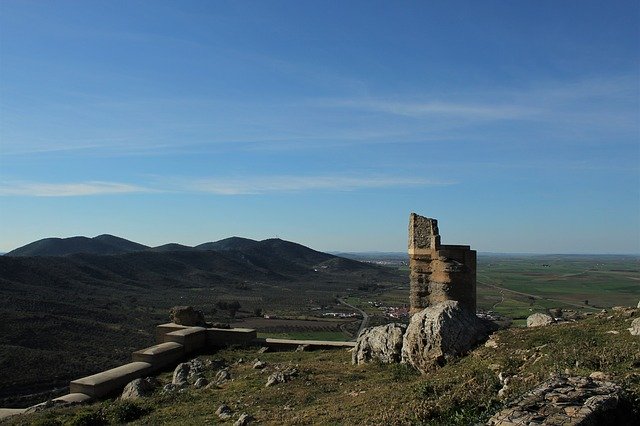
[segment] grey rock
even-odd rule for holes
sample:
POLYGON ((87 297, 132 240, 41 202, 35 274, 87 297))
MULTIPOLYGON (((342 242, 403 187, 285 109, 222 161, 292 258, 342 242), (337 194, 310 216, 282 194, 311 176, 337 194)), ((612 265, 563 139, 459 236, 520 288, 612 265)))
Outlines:
POLYGON ((232 411, 227 405, 223 404, 223 405, 219 406, 217 410, 216 411, 216 415, 222 420, 227 420, 231 418, 232 416, 232 411))
POLYGON ((253 422, 254 418, 250 415, 246 413, 243 413, 233 425, 236 426, 244 426, 248 425, 253 422))
POLYGON ((531 327, 546 326, 554 323, 555 322, 554 318, 549 315, 541 313, 534 313, 527 318, 527 327, 531 327))
POLYGON ((169 383, 164 386, 162 390, 162 393, 166 394, 167 393, 171 393, 175 391, 181 387, 171 383, 169 383))
POLYGON ((631 334, 636 336, 640 336, 640 317, 635 319, 631 322, 631 326, 629 329, 629 330, 631 334))
POLYGON ((266 363, 260 360, 256 360, 253 365, 253 369, 264 369, 267 365, 266 363))
POLYGON ((209 382, 206 378, 202 377, 199 377, 194 384, 194 387, 198 389, 201 388, 202 388, 209 384, 209 382))
POLYGON ((621 388, 615 384, 610 382, 594 380, 589 377, 555 377, 539 385, 535 389, 516 400, 506 404, 505 408, 492 416, 487 424, 504 426, 519 425, 575 425, 628 424, 628 410, 620 410, 618 404, 621 388))
POLYGON ((487 331, 474 314, 466 309, 462 309, 457 301, 446 301, 427 308, 413 315, 404 336, 402 350, 402 362, 409 364, 421 372, 425 373, 445 364, 448 360, 458 357, 466 353, 477 343, 484 340, 487 336, 487 331))
POLYGON ((174 370, 172 381, 172 384, 178 386, 184 386, 188 384, 188 380, 190 369, 190 363, 179 363, 174 370))
POLYGON ((150 396, 153 392, 160 384, 157 379, 150 377, 145 378, 139 378, 132 381, 127 384, 124 389, 122 393, 120 398, 123 400, 132 399, 137 399, 143 397, 150 396))
POLYGON ((304 352, 309 350, 310 349, 310 345, 306 344, 300 344, 302 345, 298 345, 295 351, 298 352, 304 352))
POLYGON ((192 306, 174 306, 170 311, 170 318, 171 322, 179 325, 190 326, 205 326, 207 325, 202 311, 194 309, 192 306))
POLYGON ((222 369, 216 374, 215 379, 215 383, 220 384, 221 384, 229 380, 231 380, 232 377, 230 373, 227 369, 222 369))
POLYGON ((403 336, 407 328, 406 324, 392 323, 390 324, 367 328, 362 331, 358 337, 356 344, 352 353, 352 364, 360 364, 375 361, 386 363, 397 363, 401 361, 402 357, 403 336))
POLYGON ((291 380, 298 375, 298 369, 288 369, 284 371, 277 371, 270 375, 267 380, 265 387, 273 386, 281 383, 285 383, 291 380))

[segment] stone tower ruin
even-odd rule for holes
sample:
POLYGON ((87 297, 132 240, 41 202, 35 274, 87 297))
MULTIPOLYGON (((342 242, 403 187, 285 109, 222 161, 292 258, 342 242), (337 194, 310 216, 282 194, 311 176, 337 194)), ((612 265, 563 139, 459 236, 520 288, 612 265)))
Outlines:
POLYGON ((410 314, 421 311, 427 307, 448 300, 457 300, 461 307, 475 313, 476 307, 476 251, 465 245, 442 245, 440 239, 437 220, 411 213, 409 223, 409 235, 408 250, 410 261, 410 314))

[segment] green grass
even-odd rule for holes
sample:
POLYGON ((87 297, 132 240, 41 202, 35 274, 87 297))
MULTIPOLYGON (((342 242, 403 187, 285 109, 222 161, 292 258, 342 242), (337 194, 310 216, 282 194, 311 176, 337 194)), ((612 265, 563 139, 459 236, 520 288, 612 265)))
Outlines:
POLYGON ((258 333, 258 338, 279 338, 284 339, 307 340, 316 340, 339 341, 345 341, 350 339, 348 337, 345 333, 337 331, 309 331, 307 332, 292 332, 270 333, 258 333))
MULTIPOLYGON (((83 419, 101 419, 110 424, 120 423, 125 418, 135 418, 131 424, 149 425, 166 424, 194 425, 219 423, 215 411, 220 404, 227 404, 237 416, 246 411, 263 424, 284 425, 297 424, 394 425, 398 424, 463 425, 483 423, 505 403, 496 397, 500 385, 496 375, 499 371, 511 377, 508 399, 516 398, 548 378, 550 373, 562 373, 567 370, 576 375, 588 375, 594 371, 602 371, 627 390, 626 401, 637 410, 640 405, 640 340, 627 332, 631 318, 616 312, 613 317, 595 316, 573 323, 528 329, 513 328, 495 333, 499 348, 478 347, 467 356, 427 375, 421 375, 405 365, 372 364, 355 366, 350 363, 350 353, 342 349, 329 351, 257 353, 257 348, 228 349, 206 356, 229 365, 233 380, 215 388, 198 390, 191 388, 179 393, 165 394, 158 393, 128 406, 116 401, 104 401, 81 407, 64 408, 11 419, 8 424, 82 424, 83 419), (266 379, 273 370, 297 367, 300 374, 289 383, 265 388, 266 379), (266 371, 255 370, 250 366, 256 357, 269 364, 266 371), (618 335, 607 333, 611 330, 619 331, 618 335)), ((170 381, 171 372, 160 374, 162 382, 170 381)), ((217 371, 213 369, 206 371, 208 379, 214 377, 217 371)))

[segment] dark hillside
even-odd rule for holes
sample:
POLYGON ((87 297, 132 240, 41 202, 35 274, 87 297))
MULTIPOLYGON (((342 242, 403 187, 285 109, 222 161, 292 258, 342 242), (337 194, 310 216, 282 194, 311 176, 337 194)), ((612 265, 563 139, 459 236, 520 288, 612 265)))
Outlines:
POLYGON ((106 255, 125 253, 148 249, 149 247, 117 237, 105 234, 93 238, 89 238, 81 236, 66 238, 47 238, 39 240, 16 249, 6 254, 6 256, 64 256, 79 253, 84 253, 106 255))
POLYGON ((243 250, 249 248, 259 242, 251 239, 239 237, 231 237, 214 242, 209 242, 205 243, 195 246, 196 249, 205 250, 221 251, 234 250, 243 250))
MULTIPOLYGON (((153 326, 166 321, 168 309, 175 305, 194 305, 203 310, 210 321, 230 321, 229 312, 218 308, 218 302, 239 300, 245 316, 257 308, 281 312, 308 312, 307 305, 324 305, 335 303, 335 295, 365 283, 377 282, 395 284, 405 280, 393 270, 351 261, 315 251, 300 245, 279 240, 268 240, 246 250, 210 251, 195 249, 161 252, 147 250, 121 254, 101 255, 81 253, 64 256, 0 256, 0 375, 0 406, 23 405, 14 395, 39 392, 67 385, 69 380, 126 362, 133 350, 153 344, 153 326)), ((33 400, 44 400, 42 394, 33 400)))
POLYGON ((184 251, 191 251, 196 250, 192 247, 175 243, 170 243, 163 245, 159 246, 148 249, 148 251, 157 252, 163 252, 184 251))

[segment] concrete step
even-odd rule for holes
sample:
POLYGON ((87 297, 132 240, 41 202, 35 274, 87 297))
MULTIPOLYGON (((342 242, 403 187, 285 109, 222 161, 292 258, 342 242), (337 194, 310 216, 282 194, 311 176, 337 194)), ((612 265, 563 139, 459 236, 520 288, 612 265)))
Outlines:
POLYGON ((102 397, 122 390, 126 384, 135 379, 149 375, 153 370, 152 364, 145 362, 133 362, 128 364, 70 382, 70 393, 82 393, 94 398, 102 397))
POLYGON ((254 344, 268 347, 275 350, 295 350, 298 346, 303 345, 307 346, 311 349, 333 349, 342 348, 349 349, 355 347, 356 342, 350 341, 330 341, 308 340, 281 339, 275 338, 260 338, 254 340, 254 344))
POLYGON ((146 362, 151 364, 154 370, 158 370, 170 365, 176 364, 185 354, 184 346, 182 344, 175 342, 165 342, 133 352, 132 357, 133 362, 146 362))
POLYGON ((164 335, 164 343, 173 342, 181 344, 184 348, 185 354, 189 354, 205 347, 207 338, 207 333, 205 328, 201 327, 190 327, 170 332, 164 335))
POLYGON ((249 346, 257 336, 256 330, 245 328, 234 328, 230 329, 214 328, 207 328, 207 346, 219 348, 235 345, 242 346, 249 346))

